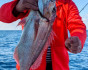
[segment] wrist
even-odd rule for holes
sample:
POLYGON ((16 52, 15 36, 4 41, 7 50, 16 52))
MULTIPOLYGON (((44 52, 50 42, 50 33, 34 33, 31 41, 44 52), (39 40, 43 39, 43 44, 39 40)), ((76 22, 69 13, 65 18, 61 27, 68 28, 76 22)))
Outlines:
POLYGON ((15 17, 17 17, 21 14, 19 13, 23 13, 25 12, 21 11, 21 6, 19 5, 19 1, 18 1, 13 9, 13 11, 12 12, 15 17))
POLYGON ((14 7, 12 12, 15 17, 16 17, 21 13, 16 10, 16 6, 14 7))

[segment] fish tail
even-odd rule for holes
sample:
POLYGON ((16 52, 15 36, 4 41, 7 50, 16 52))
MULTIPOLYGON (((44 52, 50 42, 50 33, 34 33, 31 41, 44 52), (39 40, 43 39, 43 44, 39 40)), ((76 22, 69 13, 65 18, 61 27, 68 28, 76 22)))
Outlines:
POLYGON ((16 47, 14 53, 13 57, 18 65, 19 65, 19 62, 18 53, 17 49, 18 51, 18 47, 16 47))
POLYGON ((48 47, 49 45, 50 47, 50 45, 54 40, 55 35, 57 37, 55 32, 52 30, 49 37, 48 38, 47 42, 46 42, 48 47))

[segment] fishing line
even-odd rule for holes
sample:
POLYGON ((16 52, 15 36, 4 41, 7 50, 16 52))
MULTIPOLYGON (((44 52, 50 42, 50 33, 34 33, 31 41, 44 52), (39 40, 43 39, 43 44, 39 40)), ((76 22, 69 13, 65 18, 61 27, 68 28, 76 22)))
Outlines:
POLYGON ((88 2, 81 10, 79 13, 81 13, 85 8, 88 4, 88 2))

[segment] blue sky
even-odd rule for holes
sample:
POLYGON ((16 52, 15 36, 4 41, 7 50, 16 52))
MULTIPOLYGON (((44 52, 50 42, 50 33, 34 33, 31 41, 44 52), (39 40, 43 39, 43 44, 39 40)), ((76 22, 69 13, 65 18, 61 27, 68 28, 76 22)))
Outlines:
MULTIPOLYGON (((19 27, 16 27, 18 23, 20 20, 17 21, 10 24, 5 23, 1 22, 0 23, 0 30, 21 30, 21 29, 20 25, 19 27)), ((80 13, 80 17, 81 15, 83 22, 86 24, 87 28, 88 31, 88 6, 80 13)), ((73 0, 77 6, 79 10, 80 11, 87 2, 88 4, 88 0, 73 0)), ((12 1, 13 0, 0 0, 0 7, 5 3, 12 1)))

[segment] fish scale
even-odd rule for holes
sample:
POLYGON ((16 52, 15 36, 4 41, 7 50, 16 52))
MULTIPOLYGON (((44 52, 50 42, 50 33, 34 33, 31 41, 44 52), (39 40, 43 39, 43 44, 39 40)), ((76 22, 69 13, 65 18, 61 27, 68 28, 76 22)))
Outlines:
POLYGON ((38 0, 38 3, 39 11, 35 11, 31 10, 27 18, 19 23, 18 25, 22 24, 24 25, 24 29, 20 40, 16 48, 14 53, 14 57, 17 63, 20 67, 20 70, 28 70, 32 67, 33 69, 33 67, 35 68, 39 66, 41 62, 36 66, 35 64, 38 63, 37 60, 40 61, 41 61, 43 55, 45 50, 49 47, 46 46, 49 45, 53 41, 55 34, 52 29, 52 26, 54 22, 56 15, 56 9, 55 0, 54 1, 52 0, 53 1, 49 0, 38 0), (23 21, 25 21, 26 20, 25 24, 23 21), (49 13, 48 15, 46 14, 49 13), (42 13, 42 17, 41 15, 42 13), (50 40, 52 41, 49 41, 50 40))

